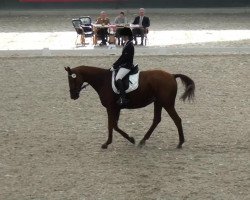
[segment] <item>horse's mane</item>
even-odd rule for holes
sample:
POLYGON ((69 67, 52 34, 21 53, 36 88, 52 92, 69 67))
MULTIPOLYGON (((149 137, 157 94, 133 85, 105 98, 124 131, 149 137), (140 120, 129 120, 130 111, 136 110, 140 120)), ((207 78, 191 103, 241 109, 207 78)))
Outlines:
POLYGON ((93 72, 98 71, 107 71, 107 69, 98 67, 90 66, 80 65, 82 66, 75 67, 76 70, 85 71, 93 72))

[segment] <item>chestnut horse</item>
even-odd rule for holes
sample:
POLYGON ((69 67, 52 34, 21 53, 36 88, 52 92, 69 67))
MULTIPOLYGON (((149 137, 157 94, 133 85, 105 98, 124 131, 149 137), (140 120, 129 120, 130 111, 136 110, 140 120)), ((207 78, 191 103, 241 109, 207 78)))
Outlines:
MULTIPOLYGON (((141 71, 139 75, 139 87, 135 90, 127 94, 129 101, 128 105, 124 108, 131 109, 142 108, 154 102, 154 114, 153 123, 139 144, 139 146, 143 146, 150 137, 152 133, 161 120, 162 107, 166 110, 174 122, 178 130, 179 138, 179 143, 177 148, 182 148, 182 144, 185 142, 183 131, 181 118, 178 115, 175 109, 175 100, 177 92, 177 85, 176 78, 180 78, 185 87, 185 91, 180 98, 184 101, 188 98, 190 100, 194 98, 195 85, 193 80, 187 76, 182 74, 171 74, 161 70, 150 70, 146 71, 141 71)), ((116 103, 119 96, 113 92, 111 83, 112 73, 110 70, 96 67, 82 66, 73 68, 67 67, 65 69, 68 73, 68 77, 71 99, 75 100, 79 98, 80 91, 84 88, 83 83, 85 82, 92 86, 98 94, 102 104, 106 108, 108 116, 108 139, 101 147, 105 149, 112 143, 113 129, 118 132, 131 143, 135 144, 135 140, 118 127, 118 122, 121 108, 116 103)))

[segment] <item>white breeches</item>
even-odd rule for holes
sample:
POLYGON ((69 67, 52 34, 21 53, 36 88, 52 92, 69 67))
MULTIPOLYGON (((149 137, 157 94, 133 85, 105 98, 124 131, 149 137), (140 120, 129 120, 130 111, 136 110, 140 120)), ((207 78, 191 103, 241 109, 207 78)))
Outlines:
POLYGON ((130 71, 131 70, 124 68, 120 68, 116 76, 115 81, 120 80, 118 79, 123 79, 125 75, 126 76, 130 71))

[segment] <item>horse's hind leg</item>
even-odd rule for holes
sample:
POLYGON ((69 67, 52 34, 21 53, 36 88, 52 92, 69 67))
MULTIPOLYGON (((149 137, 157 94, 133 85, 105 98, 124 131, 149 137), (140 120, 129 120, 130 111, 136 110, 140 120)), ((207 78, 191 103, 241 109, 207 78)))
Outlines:
POLYGON ((154 117, 153 122, 150 128, 145 135, 141 141, 140 140, 139 146, 141 146, 145 145, 146 140, 148 140, 153 132, 154 130, 160 122, 161 121, 161 117, 162 107, 158 102, 155 102, 154 105, 154 117))
POLYGON ((182 145, 185 141, 183 131, 182 125, 182 121, 181 119, 177 113, 174 107, 174 106, 170 107, 164 107, 165 109, 168 113, 174 122, 177 127, 179 136, 179 144, 178 144, 177 148, 182 148, 182 145))

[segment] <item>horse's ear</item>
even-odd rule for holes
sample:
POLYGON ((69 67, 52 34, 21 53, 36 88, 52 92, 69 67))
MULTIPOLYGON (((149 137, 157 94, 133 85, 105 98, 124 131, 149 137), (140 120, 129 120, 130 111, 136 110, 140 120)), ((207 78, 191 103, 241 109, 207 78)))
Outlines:
POLYGON ((65 70, 70 74, 71 74, 71 70, 70 67, 65 67, 65 70))

